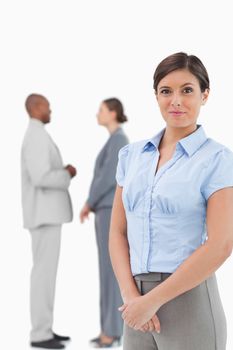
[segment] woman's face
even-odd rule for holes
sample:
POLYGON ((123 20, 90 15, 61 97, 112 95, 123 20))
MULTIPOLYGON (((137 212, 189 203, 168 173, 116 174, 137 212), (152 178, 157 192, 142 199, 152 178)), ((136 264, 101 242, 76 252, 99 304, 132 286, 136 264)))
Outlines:
POLYGON ((115 113, 116 115, 115 111, 110 111, 107 106, 104 102, 102 102, 99 108, 97 115, 98 124, 103 126, 107 126, 116 118, 115 113))
POLYGON ((200 111, 200 107, 207 101, 209 91, 207 88, 205 92, 201 92, 201 91, 198 79, 189 71, 185 68, 180 70, 176 70, 166 75, 158 84, 156 96, 161 113, 168 126, 173 127, 187 127, 196 124, 197 119, 200 111))

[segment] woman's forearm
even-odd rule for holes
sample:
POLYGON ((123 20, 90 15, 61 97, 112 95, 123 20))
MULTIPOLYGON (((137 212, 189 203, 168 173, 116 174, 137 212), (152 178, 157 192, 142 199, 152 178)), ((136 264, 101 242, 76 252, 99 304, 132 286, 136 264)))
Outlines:
POLYGON ((133 278, 130 266, 129 249, 127 238, 125 234, 117 232, 113 230, 110 231, 109 246, 110 256, 114 272, 116 276, 124 302, 130 297, 138 295, 138 291, 133 278))
POLYGON ((138 296, 139 292, 138 291, 132 275, 130 264, 129 248, 127 236, 127 223, 124 209, 122 199, 122 193, 123 187, 117 186, 113 204, 110 229, 109 242, 109 248, 110 256, 114 272, 116 276, 120 289, 122 297, 124 302, 133 297, 138 296))
POLYGON ((183 262, 173 274, 162 283, 151 291, 148 295, 152 303, 156 303, 160 307, 164 304, 178 296, 202 283, 205 280, 218 269, 231 253, 231 244, 224 242, 218 244, 213 242, 209 243, 207 242, 195 251, 188 259, 183 262))

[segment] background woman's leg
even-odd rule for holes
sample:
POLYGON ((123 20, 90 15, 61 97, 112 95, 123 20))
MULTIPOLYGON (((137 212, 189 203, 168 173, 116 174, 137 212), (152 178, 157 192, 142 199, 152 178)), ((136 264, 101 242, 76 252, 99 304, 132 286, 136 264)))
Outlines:
POLYGON ((99 257, 100 288, 100 303, 101 325, 101 331, 106 335, 110 337, 118 337, 122 336, 123 328, 123 322, 121 317, 121 313, 118 311, 118 307, 122 305, 122 301, 119 289, 112 267, 110 259, 108 246, 109 238, 109 233, 111 214, 111 208, 104 208, 100 209, 96 212, 95 219, 96 235, 99 257))

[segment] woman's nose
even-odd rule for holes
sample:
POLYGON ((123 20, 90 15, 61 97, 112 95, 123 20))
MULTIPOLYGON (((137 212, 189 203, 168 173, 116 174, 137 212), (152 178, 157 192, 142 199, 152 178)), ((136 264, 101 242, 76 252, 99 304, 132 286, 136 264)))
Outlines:
POLYGON ((171 105, 175 107, 179 107, 181 104, 180 97, 176 94, 174 94, 171 104, 171 105))

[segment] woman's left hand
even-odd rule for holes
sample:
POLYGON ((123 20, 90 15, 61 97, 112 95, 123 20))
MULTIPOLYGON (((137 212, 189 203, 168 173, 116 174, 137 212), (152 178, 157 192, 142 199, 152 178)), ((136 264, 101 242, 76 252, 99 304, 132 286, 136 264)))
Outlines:
POLYGON ((127 325, 132 328, 136 330, 140 330, 149 320, 151 320, 159 308, 159 306, 156 306, 155 303, 152 303, 147 295, 142 295, 144 296, 139 296, 135 298, 128 303, 127 304, 123 304, 119 309, 122 313, 122 317, 127 325))

